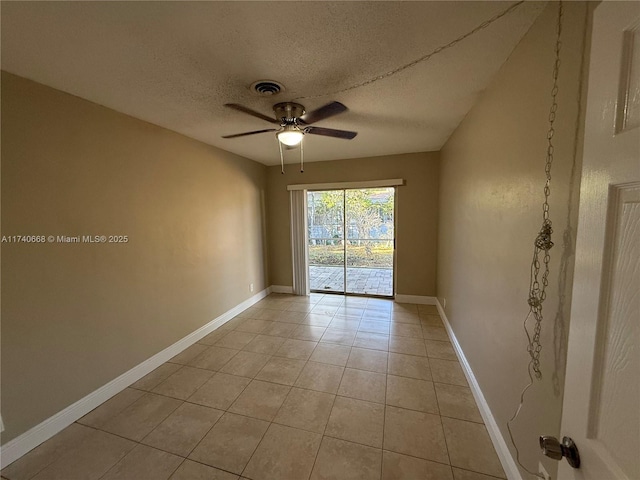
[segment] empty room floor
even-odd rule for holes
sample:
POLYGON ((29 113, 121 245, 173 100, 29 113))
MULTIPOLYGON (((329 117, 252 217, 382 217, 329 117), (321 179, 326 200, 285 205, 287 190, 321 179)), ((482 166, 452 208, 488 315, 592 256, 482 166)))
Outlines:
POLYGON ((2 477, 11 480, 94 479, 167 480, 229 480, 243 478, 254 480, 356 479, 411 480, 489 480, 505 476, 438 313, 434 306, 398 304, 390 300, 315 294, 305 297, 272 294, 234 318, 2 471, 2 477))

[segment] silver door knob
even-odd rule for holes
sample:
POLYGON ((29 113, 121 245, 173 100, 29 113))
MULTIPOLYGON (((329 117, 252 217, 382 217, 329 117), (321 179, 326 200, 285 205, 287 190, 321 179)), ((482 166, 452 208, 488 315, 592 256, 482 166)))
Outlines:
POLYGON ((561 444, 557 438, 550 436, 540 436, 539 443, 543 454, 548 457, 557 460, 561 460, 564 456, 572 468, 580 468, 580 458, 578 449, 573 440, 569 437, 564 437, 561 444))

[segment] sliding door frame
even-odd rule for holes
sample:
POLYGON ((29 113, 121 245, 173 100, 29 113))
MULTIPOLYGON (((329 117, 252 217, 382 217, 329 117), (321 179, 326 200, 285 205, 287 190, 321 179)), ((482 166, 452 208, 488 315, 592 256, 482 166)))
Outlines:
MULTIPOLYGON (((343 217, 342 221, 343 247, 343 292, 310 289, 310 293, 319 293, 337 295, 362 296, 376 298, 391 299, 395 298, 396 286, 396 243, 397 221, 397 185, 379 185, 375 186, 338 187, 336 188, 314 188, 304 189, 305 195, 309 192, 326 191, 342 191, 343 203, 343 217), (375 188, 393 188, 394 207, 393 212, 393 234, 392 273, 392 290, 390 295, 371 294, 352 292, 348 292, 347 267, 347 243, 348 239, 347 228, 347 215, 346 200, 347 190, 365 190, 375 188)), ((307 252, 306 258, 308 263, 309 254, 308 256, 309 239, 307 238, 306 244, 307 252)), ((307 265, 307 271, 309 271, 309 265, 307 265)), ((369 182, 360 182, 363 183, 371 183, 369 182)), ((332 184, 323 184, 326 185, 334 185, 332 184)))
MULTIPOLYGON (((306 198, 307 191, 343 190, 388 187, 394 187, 394 237, 393 246, 392 293, 391 297, 376 295, 367 295, 371 297, 388 298, 395 298, 395 293, 397 290, 397 282, 396 267, 397 263, 396 240, 397 225, 398 223, 397 215, 398 209, 397 205, 398 199, 398 187, 403 186, 405 182, 404 179, 398 178, 394 179, 388 179, 368 181, 320 183, 312 184, 294 184, 286 186, 288 191, 297 190, 303 190, 306 198)), ((359 295, 346 293, 346 255, 344 265, 345 270, 344 279, 344 291, 343 295, 359 295)), ((308 232, 305 231, 307 250, 306 271, 309 272, 308 257, 308 232)), ((342 232, 344 237, 346 242, 346 232, 342 232)), ((324 293, 334 293, 321 291, 324 293)), ((295 271, 295 265, 292 266, 295 271)), ((346 243, 345 244, 345 253, 346 251, 346 243)))

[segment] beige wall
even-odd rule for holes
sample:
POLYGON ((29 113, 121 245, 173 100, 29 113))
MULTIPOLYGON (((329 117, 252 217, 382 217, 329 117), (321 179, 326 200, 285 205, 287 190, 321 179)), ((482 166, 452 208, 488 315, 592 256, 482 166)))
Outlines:
POLYGON ((268 275, 265 264, 264 222, 266 167, 261 165, 53 89, 3 72, 2 77, 2 235, 129 235, 128 244, 2 244, 2 415, 6 428, 1 441, 7 442, 250 297, 249 283, 254 282, 256 292, 265 288, 268 275))
MULTIPOLYGON (((520 390, 528 383, 526 343, 522 325, 527 312, 529 273, 534 239, 541 225, 547 124, 552 81, 557 3, 551 2, 514 51, 504 66, 442 150, 441 167, 438 272, 438 293, 441 303, 446 299, 446 314, 506 440, 506 422, 518 406, 520 390)), ((543 380, 530 389, 525 405, 515 426, 515 435, 524 463, 536 472, 539 458, 538 436, 542 434, 559 435, 573 266, 573 245, 576 227, 581 156, 582 117, 578 118, 582 51, 587 6, 582 2, 565 2, 561 63, 555 142, 556 152, 552 172, 551 218, 554 230, 550 280, 542 330, 542 360, 543 380), (579 139, 574 153, 576 133, 579 139)), ((557 463, 550 461, 545 463, 550 472, 555 471, 557 463)))
POLYGON ((408 295, 422 295, 435 296, 438 199, 439 153, 430 152, 311 163, 305 165, 305 172, 301 174, 297 165, 286 165, 285 174, 281 175, 280 166, 268 167, 268 196, 269 260, 271 285, 292 286, 292 269, 289 218, 289 196, 286 185, 297 184, 361 181, 401 178, 406 179, 405 186, 398 187, 396 211, 396 263, 396 293, 408 295))

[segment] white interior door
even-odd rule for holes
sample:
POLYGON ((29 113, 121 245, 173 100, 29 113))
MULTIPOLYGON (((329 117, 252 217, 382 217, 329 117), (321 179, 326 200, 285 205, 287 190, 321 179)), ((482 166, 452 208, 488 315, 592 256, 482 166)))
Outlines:
POLYGON ((560 464, 559 479, 608 480, 640 480, 640 126, 640 2, 605 2, 595 9, 590 65, 584 153, 573 294, 561 435, 571 437, 578 447, 582 461, 580 469, 572 469, 564 459, 560 464))

